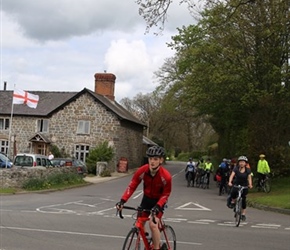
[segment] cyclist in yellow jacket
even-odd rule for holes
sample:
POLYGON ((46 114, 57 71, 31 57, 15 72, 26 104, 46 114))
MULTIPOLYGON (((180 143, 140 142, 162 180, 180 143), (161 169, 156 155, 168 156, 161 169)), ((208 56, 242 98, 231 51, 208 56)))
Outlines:
POLYGON ((260 158, 259 162, 258 160, 257 168, 258 182, 258 186, 262 186, 260 184, 262 180, 263 180, 267 177, 265 176, 270 173, 270 168, 268 163, 266 159, 265 160, 265 156, 266 155, 262 154, 259 156, 260 158))
POLYGON ((209 189, 210 177, 210 172, 211 174, 214 170, 213 164, 211 163, 210 158, 207 158, 206 162, 204 166, 205 172, 206 170, 207 178, 208 178, 207 181, 207 189, 209 189))

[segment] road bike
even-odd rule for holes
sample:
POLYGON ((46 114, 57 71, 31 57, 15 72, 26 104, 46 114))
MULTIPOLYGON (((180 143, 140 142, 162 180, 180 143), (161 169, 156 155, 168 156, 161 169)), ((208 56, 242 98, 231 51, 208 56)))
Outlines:
POLYGON ((190 186, 194 187, 195 175, 195 173, 193 172, 188 171, 187 176, 187 187, 191 187, 190 186))
POLYGON ((201 180, 200 187, 204 189, 208 188, 208 176, 209 170, 206 170, 202 176, 201 175, 201 180))
POLYGON ((200 168, 197 169, 196 178, 196 187, 201 187, 202 179, 203 174, 204 176, 205 171, 204 169, 200 168))
MULTIPOLYGON (((127 209, 136 211, 137 213, 133 214, 132 217, 135 221, 133 226, 127 235, 122 248, 124 250, 150 250, 154 249, 152 239, 149 234, 145 229, 145 222, 151 218, 142 216, 143 212, 150 213, 153 217, 153 221, 155 224, 155 215, 151 211, 151 210, 127 206, 123 206, 123 209, 127 209)), ((166 225, 161 218, 158 226, 160 231, 161 239, 160 245, 160 249, 165 250, 176 250, 176 235, 173 228, 169 225, 166 225)), ((120 218, 124 218, 122 214, 122 210, 120 210, 119 213, 120 218)))
POLYGON ((235 223, 235 224, 237 228, 240 224, 241 219, 242 215, 242 199, 243 201, 242 194, 244 189, 249 189, 247 188, 249 187, 245 186, 238 185, 233 187, 238 189, 238 197, 236 199, 233 210, 234 211, 235 223))
POLYGON ((265 175, 265 179, 261 180, 259 184, 258 181, 258 179, 256 179, 256 181, 255 185, 258 190, 258 191, 262 191, 261 190, 266 193, 269 193, 271 190, 271 181, 269 175, 265 175))

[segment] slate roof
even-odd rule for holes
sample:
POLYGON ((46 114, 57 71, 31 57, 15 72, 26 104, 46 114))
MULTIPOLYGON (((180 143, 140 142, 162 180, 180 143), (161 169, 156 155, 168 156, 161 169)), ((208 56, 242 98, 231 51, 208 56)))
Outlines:
POLYGON ((143 144, 150 145, 148 146, 152 146, 157 145, 155 146, 159 145, 148 138, 149 137, 143 136, 143 144))
MULTIPOLYGON (((25 105, 13 105, 13 116, 33 116, 50 117, 54 113, 61 109, 76 99, 80 96, 86 93, 90 94, 94 99, 95 101, 100 103, 117 116, 121 120, 125 120, 141 125, 145 127, 146 125, 115 101, 113 101, 106 97, 98 94, 86 88, 79 92, 62 92, 40 91, 27 91, 33 94, 39 95, 39 101, 36 109, 30 108, 25 105)), ((10 115, 12 107, 12 101, 13 91, 0 90, 0 115, 10 115)))

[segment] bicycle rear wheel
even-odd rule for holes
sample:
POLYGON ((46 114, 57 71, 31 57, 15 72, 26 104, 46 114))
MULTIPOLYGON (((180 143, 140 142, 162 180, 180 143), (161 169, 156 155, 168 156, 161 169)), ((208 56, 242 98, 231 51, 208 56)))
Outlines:
POLYGON ((236 201, 235 208, 234 207, 235 211, 235 224, 237 228, 240 224, 241 218, 241 210, 242 202, 242 198, 240 198, 240 199, 236 201))
POLYGON ((262 190, 266 193, 269 193, 271 190, 270 180, 269 179, 265 181, 262 188, 264 189, 262 190))
POLYGON ((173 228, 169 225, 164 225, 164 226, 161 230, 161 249, 164 250, 176 250, 176 235, 173 228))
POLYGON ((203 175, 202 188, 205 189, 206 189, 207 185, 207 179, 208 181, 206 174, 204 177, 203 175))
POLYGON ((142 241, 137 229, 138 228, 132 228, 129 232, 124 242, 122 250, 141 250, 145 249, 145 247, 143 241, 142 241))

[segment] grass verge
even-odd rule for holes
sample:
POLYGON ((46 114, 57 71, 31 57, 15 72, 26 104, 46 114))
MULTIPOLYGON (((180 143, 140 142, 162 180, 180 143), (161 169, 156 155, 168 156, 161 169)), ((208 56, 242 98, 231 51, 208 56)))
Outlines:
POLYGON ((265 193, 261 191, 259 193, 258 191, 254 189, 249 192, 248 197, 249 203, 253 203, 265 206, 273 207, 277 208, 288 209, 290 210, 290 177, 282 177, 278 178, 273 178, 271 181, 271 189, 270 193, 265 193))

